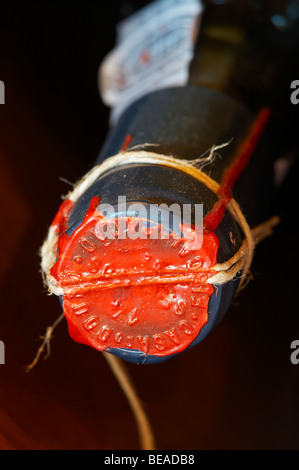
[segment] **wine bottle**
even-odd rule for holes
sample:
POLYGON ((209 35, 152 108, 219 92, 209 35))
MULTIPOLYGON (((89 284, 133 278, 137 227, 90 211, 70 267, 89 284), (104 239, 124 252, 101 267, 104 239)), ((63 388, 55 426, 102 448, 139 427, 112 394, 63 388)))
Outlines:
MULTIPOLYGON (((289 11, 291 25, 281 26, 283 15, 275 12, 269 2, 212 2, 206 2, 204 11, 197 10, 201 20, 194 24, 193 34, 199 24, 194 55, 184 84, 180 70, 173 82, 152 64, 163 51, 163 62, 174 60, 172 54, 179 36, 176 20, 165 23, 164 38, 146 46, 138 42, 132 23, 122 29, 124 45, 115 56, 122 57, 111 86, 123 88, 112 100, 118 109, 111 122, 111 130, 94 168, 78 184, 62 205, 54 221, 42 250, 42 268, 51 291, 59 295, 69 326, 70 335, 77 341, 136 363, 156 363, 170 358, 203 340, 223 318, 240 285, 247 279, 255 243, 253 228, 265 220, 274 189, 273 169, 275 160, 283 146, 281 140, 270 134, 287 115, 288 106, 282 102, 292 77, 294 51, 298 45, 294 25, 298 16, 293 2, 282 2, 283 12, 289 11), (130 80, 134 82, 134 64, 137 56, 141 81, 134 84, 136 95, 130 88, 130 80), (284 43, 285 53, 282 58, 275 50, 284 43), (184 207, 189 209, 189 218, 184 216, 184 207), (198 223, 197 215, 202 213, 202 224, 198 223)), ((155 32, 148 28, 148 10, 142 10, 140 22, 149 38, 155 32)), ((159 6, 170 14, 171 0, 163 0, 159 6)), ((109 79, 101 69, 101 86, 109 86, 109 79)))

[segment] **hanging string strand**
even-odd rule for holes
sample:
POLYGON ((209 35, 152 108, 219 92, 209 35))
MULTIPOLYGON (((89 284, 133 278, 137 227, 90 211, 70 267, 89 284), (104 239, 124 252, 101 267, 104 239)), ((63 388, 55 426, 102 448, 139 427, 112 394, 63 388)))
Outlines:
POLYGON ((140 400, 137 394, 133 384, 123 363, 120 359, 106 352, 101 352, 107 361, 126 397, 130 405, 136 421, 142 450, 155 450, 155 444, 154 435, 147 416, 140 400))

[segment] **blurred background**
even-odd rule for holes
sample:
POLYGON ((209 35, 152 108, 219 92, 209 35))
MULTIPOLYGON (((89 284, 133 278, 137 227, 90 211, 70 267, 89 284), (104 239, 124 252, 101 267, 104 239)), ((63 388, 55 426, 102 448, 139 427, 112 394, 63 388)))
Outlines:
MULTIPOLYGON (((91 168, 105 140, 109 124, 109 109, 102 103, 97 86, 98 68, 104 57, 115 46, 115 24, 148 1, 111 1, 107 3, 93 2, 67 5, 50 2, 0 2, 0 79, 5 83, 5 105, 0 106, 0 339, 5 343, 5 365, 0 365, 0 449, 139 449, 139 441, 136 426, 128 404, 105 360, 98 351, 73 342, 69 337, 65 320, 55 331, 49 360, 42 361, 29 373, 24 370, 33 359, 40 344, 40 337, 62 312, 57 298, 47 295, 39 270, 39 249, 61 201, 61 196, 69 191, 71 185, 91 168)), ((299 449, 299 367, 290 362, 291 342, 299 338, 299 321, 297 295, 299 254, 296 227, 298 162, 285 181, 272 205, 283 220, 273 236, 258 245, 252 268, 254 279, 240 295, 221 323, 201 344, 162 364, 142 366, 126 365, 144 404, 155 432, 158 449, 299 449)), ((299 104, 294 117, 294 129, 298 129, 299 104)))

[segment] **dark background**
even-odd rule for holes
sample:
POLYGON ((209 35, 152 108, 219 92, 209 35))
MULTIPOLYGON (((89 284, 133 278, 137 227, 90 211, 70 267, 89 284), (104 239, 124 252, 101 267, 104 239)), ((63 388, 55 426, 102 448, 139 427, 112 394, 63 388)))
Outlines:
MULTIPOLYGON (((61 313, 58 299, 48 296, 43 286, 39 270, 39 249, 49 226, 61 202, 61 196, 71 188, 60 177, 74 182, 91 168, 103 144, 108 131, 109 110, 102 104, 97 87, 97 71, 102 60, 113 47, 115 39, 115 24, 132 11, 134 3, 111 1, 105 3, 95 2, 66 5, 52 2, 28 3, 0 2, 0 79, 4 81, 6 104, 0 107, 0 195, 1 207, 0 240, 0 337, 6 348, 6 364, 0 366, 0 449, 139 449, 139 443, 135 423, 128 404, 106 362, 97 351, 73 342, 69 337, 65 321, 58 327, 51 345, 51 356, 46 362, 41 361, 31 373, 25 373, 25 366, 31 362, 40 343, 39 338, 61 313)), ((299 449, 299 367, 290 362, 291 342, 299 338, 299 323, 296 299, 298 282, 297 189, 296 165, 275 200, 276 209, 283 219, 274 236, 258 246, 252 269, 255 278, 230 308, 224 320, 202 344, 162 364, 149 366, 126 365, 143 401, 155 431, 158 449, 299 449)))

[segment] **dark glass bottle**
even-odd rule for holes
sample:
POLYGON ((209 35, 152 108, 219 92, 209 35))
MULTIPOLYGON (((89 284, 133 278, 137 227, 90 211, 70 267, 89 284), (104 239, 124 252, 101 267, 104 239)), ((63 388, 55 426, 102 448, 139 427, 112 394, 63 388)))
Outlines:
POLYGON ((290 83, 298 77, 299 69, 299 2, 295 0, 246 0, 242 1, 234 0, 204 0, 205 12, 202 19, 201 26, 194 57, 190 70, 189 82, 197 86, 220 90, 235 98, 249 110, 254 113, 263 106, 271 106, 272 116, 270 125, 271 137, 278 148, 276 152, 282 154, 298 143, 294 126, 297 116, 297 110, 290 102, 290 83))
MULTIPOLYGON (((145 95, 129 106, 112 129, 96 163, 100 164, 108 158, 120 152, 129 135, 131 148, 148 144, 145 150, 190 161, 203 155, 214 146, 229 142, 220 152, 222 158, 215 158, 204 170, 219 184, 226 170, 234 161, 249 134, 257 112, 266 105, 272 112, 269 128, 270 137, 263 134, 253 150, 249 164, 235 183, 233 192, 251 228, 262 221, 268 216, 267 209, 273 193, 273 162, 286 148, 285 141, 290 147, 294 143, 288 138, 290 117, 290 83, 298 66, 298 33, 298 10, 296 2, 218 1, 207 1, 187 85, 159 90, 145 95)), ((119 195, 126 196, 128 203, 159 204, 203 204, 204 216, 211 213, 219 198, 202 183, 184 172, 158 164, 129 163, 110 170, 99 177, 74 205, 67 222, 67 236, 72 237, 81 226, 93 198, 100 197, 102 202, 116 206, 119 195)), ((92 337, 82 328, 77 335, 78 322, 74 323, 76 311, 68 308, 71 335, 79 341, 103 350, 103 330, 110 338, 114 335, 114 342, 108 342, 107 351, 135 363, 155 363, 169 358, 185 347, 171 348, 167 342, 184 343, 188 330, 180 327, 183 317, 176 316, 175 303, 167 307, 167 312, 174 310, 168 325, 158 330, 154 312, 142 321, 142 286, 137 293, 129 286, 113 290, 116 304, 135 295, 139 322, 131 321, 130 334, 122 332, 125 320, 110 321, 114 311, 103 313, 100 295, 93 303, 92 312, 83 309, 82 317, 88 326, 89 317, 94 319, 92 337), (147 342, 154 342, 150 351, 147 342), (169 335, 174 328, 176 337, 169 335)), ((242 273, 223 285, 215 285, 206 310, 207 318, 197 335, 186 347, 194 346, 204 339, 223 317, 233 299, 242 273)), ((219 240, 218 263, 226 261, 238 251, 245 234, 227 209, 215 233, 219 240)), ((197 307, 191 298, 186 299, 188 312, 197 307)), ((65 306, 70 304, 70 297, 64 296, 61 300, 65 306)), ((173 289, 182 288, 178 280, 173 289)), ((94 236, 90 233, 92 243, 96 243, 94 236)))

